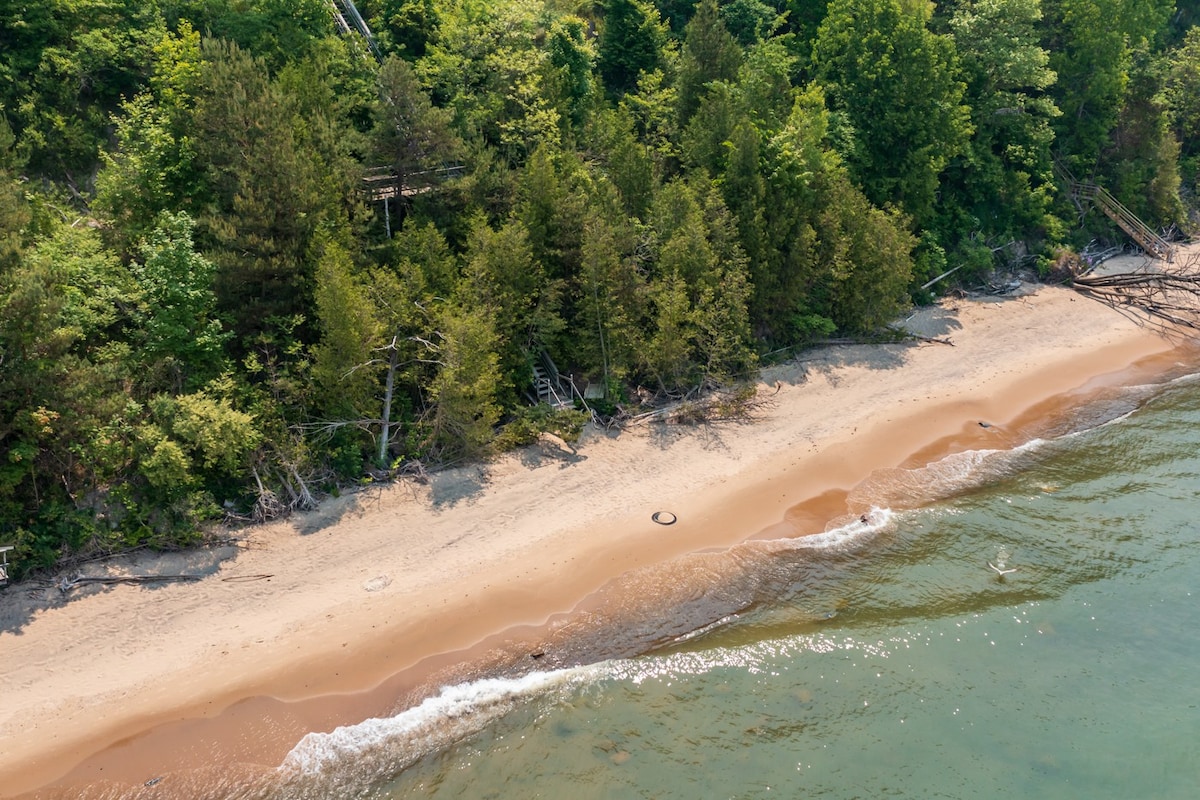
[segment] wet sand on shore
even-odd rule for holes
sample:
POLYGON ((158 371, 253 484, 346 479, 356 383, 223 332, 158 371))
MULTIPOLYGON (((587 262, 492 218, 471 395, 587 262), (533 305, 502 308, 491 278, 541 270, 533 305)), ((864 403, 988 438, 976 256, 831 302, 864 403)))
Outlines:
POLYGON ((502 649, 536 648, 552 623, 602 597, 601 589, 622 575, 693 553, 755 539, 820 533, 830 519, 849 512, 845 495, 876 469, 913 465, 985 443, 1082 400, 1106 382, 1132 382, 1168 372, 1189 353, 1128 317, 1066 289, 1041 287, 1022 297, 950 300, 918 312, 906 323, 915 333, 952 342, 823 347, 786 366, 764 369, 755 419, 698 426, 643 424, 614 434, 591 430, 573 451, 550 441, 486 465, 439 473, 425 486, 399 483, 329 500, 313 513, 239 532, 240 545, 195 553, 135 557, 109 568, 129 574, 205 574, 195 583, 93 588, 63 597, 56 590, 15 587, 0 597, 0 653, 5 675, 0 713, 0 797, 45 789, 37 796, 75 796, 79 787, 110 780, 136 787, 166 772, 239 762, 273 770, 305 731, 326 730, 386 711, 400 698, 502 649), (672 526, 657 525, 650 516, 661 509, 679 516, 672 526))

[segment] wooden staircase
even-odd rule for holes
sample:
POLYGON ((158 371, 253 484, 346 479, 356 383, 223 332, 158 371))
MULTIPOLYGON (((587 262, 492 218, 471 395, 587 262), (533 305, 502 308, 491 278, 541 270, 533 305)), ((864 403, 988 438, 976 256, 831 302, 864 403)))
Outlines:
POLYGON ((536 356, 533 362, 533 386, 539 403, 544 403, 556 408, 569 408, 573 406, 573 384, 568 380, 568 386, 564 386, 563 381, 553 361, 545 351, 540 351, 536 356))
POLYGON ((1142 221, 1105 189, 1097 184, 1078 181, 1063 167, 1056 165, 1055 170, 1068 185, 1071 198, 1083 212, 1083 202, 1089 202, 1097 207, 1149 254, 1155 258, 1171 263, 1174 258, 1174 249, 1169 242, 1142 221))
POLYGON ((8 585, 9 579, 7 553, 16 547, 8 544, 8 546, 0 546, 0 587, 8 585))
POLYGON ((361 35, 371 53, 377 61, 383 58, 374 36, 352 0, 326 0, 338 28, 342 33, 348 34, 354 31, 361 35))

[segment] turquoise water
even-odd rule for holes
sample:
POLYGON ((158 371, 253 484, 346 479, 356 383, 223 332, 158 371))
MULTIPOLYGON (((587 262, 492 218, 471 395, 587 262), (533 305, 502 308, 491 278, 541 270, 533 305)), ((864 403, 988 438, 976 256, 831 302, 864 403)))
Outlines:
MULTIPOLYGON (((1200 587, 1200 382, 1185 378, 1164 385, 1121 389, 1042 427, 1024 446, 956 454, 923 469, 882 473, 856 492, 851 501, 872 509, 865 523, 854 516, 815 540, 748 542, 727 553, 696 556, 670 574, 651 573, 628 581, 686 583, 687 593, 669 592, 661 615, 643 614, 634 625, 643 655, 457 685, 415 709, 302 741, 282 768, 287 796, 398 798, 879 798, 1195 798, 1200 781, 1200 677, 1200 636, 1194 631, 1200 587), (987 563, 1017 571, 999 576, 987 563)), ((592 629, 602 633, 618 623, 600 619, 592 629)))

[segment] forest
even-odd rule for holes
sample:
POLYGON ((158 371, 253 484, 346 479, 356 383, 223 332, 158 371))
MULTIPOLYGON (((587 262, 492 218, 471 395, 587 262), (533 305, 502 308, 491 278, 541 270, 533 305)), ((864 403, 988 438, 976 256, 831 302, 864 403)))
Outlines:
POLYGON ((212 520, 268 520, 354 486, 491 455, 551 432, 570 440, 589 419, 612 420, 649 397, 683 399, 750 380, 760 364, 833 337, 879 338, 905 309, 1008 269, 1044 276, 1092 243, 1125 241, 1102 214, 1082 214, 1063 186, 1066 173, 1099 183, 1155 229, 1187 233, 1196 229, 1200 172, 1200 0, 359 0, 0 0, 0 544, 11 544, 18 575, 91 553, 194 545, 212 520), (536 402, 552 387, 565 394, 563 403, 536 402))

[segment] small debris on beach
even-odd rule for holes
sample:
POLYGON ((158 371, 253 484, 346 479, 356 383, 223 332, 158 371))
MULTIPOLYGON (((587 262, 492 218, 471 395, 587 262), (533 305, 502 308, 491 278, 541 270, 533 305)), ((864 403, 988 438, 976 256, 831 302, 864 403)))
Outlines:
POLYGON ((363 589, 368 592, 374 592, 379 591, 387 587, 391 582, 389 575, 383 574, 364 582, 363 589))

